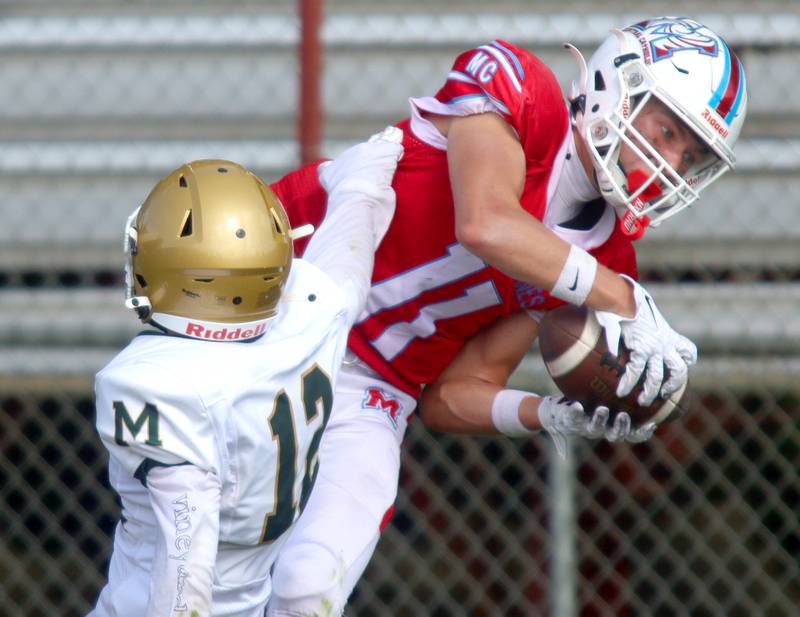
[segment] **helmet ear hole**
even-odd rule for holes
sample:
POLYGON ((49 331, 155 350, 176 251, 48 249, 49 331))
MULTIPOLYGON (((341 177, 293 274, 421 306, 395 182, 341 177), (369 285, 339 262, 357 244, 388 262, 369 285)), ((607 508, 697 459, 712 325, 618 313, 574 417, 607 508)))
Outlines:
POLYGON ((594 91, 606 91, 606 85, 601 70, 596 70, 594 76, 594 91))

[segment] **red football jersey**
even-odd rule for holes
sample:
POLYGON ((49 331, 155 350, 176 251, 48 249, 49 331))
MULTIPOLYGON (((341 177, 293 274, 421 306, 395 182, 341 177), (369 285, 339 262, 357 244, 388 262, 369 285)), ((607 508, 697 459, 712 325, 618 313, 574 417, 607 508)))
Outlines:
MULTIPOLYGON (((416 397, 422 385, 433 381, 459 351, 466 339, 483 326, 520 309, 546 310, 562 303, 545 291, 511 279, 467 251, 456 241, 453 202, 445 150, 428 144, 415 136, 409 119, 397 124, 404 131, 404 153, 392 182, 398 199, 394 218, 376 254, 372 286, 364 313, 351 332, 349 347, 386 380, 416 397)), ((466 101, 470 106, 487 104, 514 128, 526 155, 526 179, 521 202, 524 210, 543 221, 559 167, 556 161, 570 132, 566 105, 555 77, 535 56, 506 43, 496 41, 458 56, 446 83, 432 102, 453 108, 466 101)), ((292 172, 272 186, 286 209, 293 227, 309 222, 317 225, 324 215, 326 196, 317 179, 316 164, 292 172)), ((631 242, 618 231, 611 210, 603 218, 606 229, 600 246, 585 245, 604 265, 635 276, 635 258, 631 242)), ((296 251, 302 252, 305 243, 297 243, 296 251)))

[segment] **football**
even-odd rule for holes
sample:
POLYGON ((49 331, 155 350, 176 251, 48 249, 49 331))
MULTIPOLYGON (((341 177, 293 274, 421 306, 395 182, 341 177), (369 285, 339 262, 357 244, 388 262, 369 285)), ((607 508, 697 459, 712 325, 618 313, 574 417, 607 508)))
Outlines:
MULTIPOLYGON (((615 394, 619 379, 624 373, 629 356, 629 351, 620 340, 618 356, 610 353, 606 344, 604 330, 595 317, 594 312, 584 306, 564 305, 545 314, 540 323, 539 340, 540 351, 548 372, 558 388, 569 399, 581 402, 588 413, 601 404, 610 408, 612 422, 615 412, 624 411, 630 415, 634 428, 651 421, 660 424, 674 421, 688 412, 690 404, 690 395, 688 384, 667 398, 657 397, 650 406, 640 406, 636 400, 641 391, 642 377, 630 394, 623 398, 618 398, 615 394)), ((665 367, 665 380, 669 372, 665 367)))

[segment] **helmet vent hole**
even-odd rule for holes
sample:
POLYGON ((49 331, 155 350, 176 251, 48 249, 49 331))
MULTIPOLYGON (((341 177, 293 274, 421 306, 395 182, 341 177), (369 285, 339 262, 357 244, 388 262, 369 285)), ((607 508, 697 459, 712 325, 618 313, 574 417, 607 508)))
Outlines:
POLYGON ((210 283, 214 281, 214 279, 212 278, 198 278, 194 279, 195 282, 204 283, 210 283))
POLYGON ((221 168, 218 168, 218 172, 221 173, 227 173, 228 171, 228 169, 223 167, 219 167, 221 168))
POLYGON ((284 232, 283 228, 282 227, 281 222, 277 214, 274 209, 270 210, 272 216, 275 227, 278 234, 283 234, 284 232))
POLYGON ((179 179, 179 186, 183 188, 189 187, 188 186, 188 184, 184 176, 182 174, 179 179))
POLYGON ((136 279, 141 288, 145 288, 147 287, 147 283, 145 278, 139 274, 135 274, 136 279))
POLYGON ((618 68, 625 63, 630 61, 639 59, 641 57, 635 53, 628 53, 615 57, 613 62, 615 67, 618 68))
POLYGON ((192 235, 193 231, 193 220, 192 209, 186 211, 180 233, 178 237, 187 237, 192 235))
POLYGON ((237 296, 233 298, 232 301, 234 305, 240 305, 242 302, 242 298, 238 296, 237 296))
POLYGON ((606 91, 606 85, 602 74, 599 70, 595 71, 594 80, 594 87, 595 91, 606 91))

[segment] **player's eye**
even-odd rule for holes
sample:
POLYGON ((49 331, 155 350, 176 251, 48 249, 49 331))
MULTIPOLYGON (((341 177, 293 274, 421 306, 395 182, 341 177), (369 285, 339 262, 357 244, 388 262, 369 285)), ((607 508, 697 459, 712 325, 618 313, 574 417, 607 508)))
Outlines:
POLYGON ((662 137, 663 135, 664 139, 668 140, 672 138, 674 134, 674 132, 671 127, 662 124, 661 127, 662 137))

